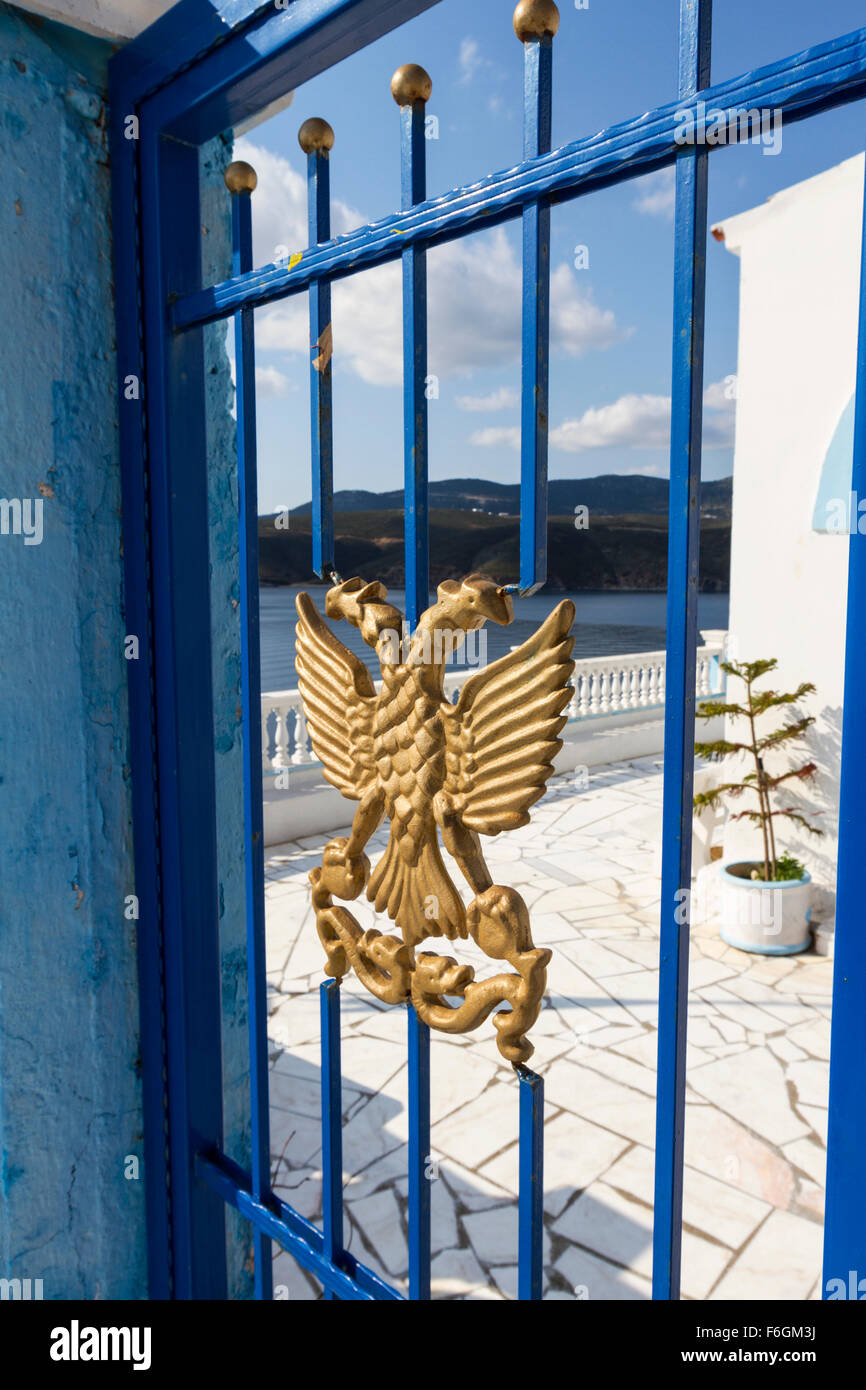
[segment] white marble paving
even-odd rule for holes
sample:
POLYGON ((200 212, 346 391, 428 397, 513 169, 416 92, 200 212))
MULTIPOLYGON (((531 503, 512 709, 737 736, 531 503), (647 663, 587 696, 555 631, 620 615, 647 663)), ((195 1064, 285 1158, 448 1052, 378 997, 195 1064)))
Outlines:
MULTIPOLYGON (((641 1300, 650 1297, 655 1113, 659 880, 654 876, 661 819, 661 768, 657 758, 597 768, 582 791, 569 775, 554 780, 530 827, 486 844, 495 881, 519 888, 531 909, 535 942, 553 949, 545 1006, 535 1029, 533 1067, 545 1077, 545 1298, 641 1300)), ((692 928, 684 1190, 683 1294, 687 1299, 805 1299, 814 1296, 819 1277, 826 1128, 832 961, 812 954, 780 959, 747 955, 724 945, 712 920, 692 928)), ((517 1091, 512 1069, 502 1062, 489 1021, 472 1034, 453 1038, 432 1034, 432 1122, 433 1298, 502 1300, 516 1297, 517 1091)), ((321 1221, 319 999, 323 957, 311 910, 307 875, 336 831, 270 850, 266 866, 273 1174, 279 1196, 310 1219, 321 1221)), ((345 1247, 404 1292, 408 1284, 406 1013, 382 1007, 350 976, 343 985, 345 1247)), ((274 1262, 281 1297, 304 1300, 320 1297, 318 1284, 281 1251, 274 1262)), ((365 927, 375 925, 372 909, 365 902, 352 908, 365 927)), ((462 943, 453 951, 478 965, 480 953, 462 943)), ((382 832, 371 845, 371 859, 385 847, 382 832)))

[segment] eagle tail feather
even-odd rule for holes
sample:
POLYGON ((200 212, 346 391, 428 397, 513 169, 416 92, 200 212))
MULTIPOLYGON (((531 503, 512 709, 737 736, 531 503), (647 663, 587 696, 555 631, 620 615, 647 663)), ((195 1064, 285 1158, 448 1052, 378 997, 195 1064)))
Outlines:
POLYGON ((468 936, 463 902, 443 863, 434 826, 423 837, 415 864, 408 864, 400 852, 400 845, 392 831, 384 854, 374 869, 368 886, 367 895, 379 912, 385 911, 395 921, 408 945, 418 944, 427 937, 444 935, 450 939, 468 936))

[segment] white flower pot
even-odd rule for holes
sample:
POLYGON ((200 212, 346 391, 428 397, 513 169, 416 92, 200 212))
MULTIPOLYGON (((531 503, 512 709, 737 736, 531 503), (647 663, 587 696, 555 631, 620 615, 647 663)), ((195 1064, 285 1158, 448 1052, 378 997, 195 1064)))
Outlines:
POLYGON ((742 950, 764 954, 793 954, 807 949, 811 943, 810 917, 811 879, 807 873, 801 879, 769 882, 749 878, 753 869, 764 867, 753 862, 740 862, 719 866, 721 937, 729 944, 742 950))

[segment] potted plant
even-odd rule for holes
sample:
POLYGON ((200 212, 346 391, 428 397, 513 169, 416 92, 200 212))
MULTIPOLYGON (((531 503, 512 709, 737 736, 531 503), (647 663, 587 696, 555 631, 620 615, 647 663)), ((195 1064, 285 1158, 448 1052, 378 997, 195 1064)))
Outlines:
POLYGON ((777 667, 776 659, 720 662, 721 670, 745 683, 745 697, 742 705, 721 700, 704 701, 695 713, 704 720, 723 715, 747 725, 743 741, 719 740, 695 743, 695 754, 716 762, 729 757, 744 756, 754 765, 741 781, 724 782, 693 797, 696 809, 715 805, 724 796, 736 800, 750 792, 758 802, 734 813, 732 819, 748 819, 762 830, 763 859, 720 865, 721 938, 739 949, 767 954, 790 954, 804 950, 810 945, 810 876, 801 863, 789 853, 778 854, 774 824, 780 818, 801 825, 814 835, 822 834, 798 806, 778 805, 780 790, 792 782, 807 783, 818 771, 813 761, 773 774, 765 767, 765 756, 800 740, 815 720, 809 715, 785 722, 771 732, 758 734, 757 721, 770 710, 793 705, 804 696, 815 692, 815 685, 804 682, 792 693, 756 689, 754 683, 777 667))

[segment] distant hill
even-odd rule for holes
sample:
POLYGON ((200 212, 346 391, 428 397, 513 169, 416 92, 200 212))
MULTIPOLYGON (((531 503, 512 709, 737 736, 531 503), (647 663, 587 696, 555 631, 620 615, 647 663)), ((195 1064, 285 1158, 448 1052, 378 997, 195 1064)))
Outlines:
MULTIPOLYGON (((551 516, 574 515, 575 507, 583 505, 597 515, 618 516, 629 514, 666 515, 668 507, 668 480, 646 475, 608 474, 586 479, 551 480, 549 484, 549 512, 551 516)), ((475 511, 493 515, 519 516, 520 484, 505 484, 479 479, 453 479, 429 484, 430 509, 475 511)), ((399 490, 379 493, 361 490, 342 490, 334 494, 335 512, 348 513, 403 510, 403 491, 399 490)), ((732 479, 727 478, 702 484, 702 514, 722 519, 730 519, 732 479)), ((311 515, 311 503, 306 503, 292 510, 293 517, 311 515)))
MULTIPOLYGON (((602 515, 591 508, 588 529, 576 530, 573 515, 551 516, 548 529, 548 591, 604 590, 664 590, 666 584, 667 514, 602 515)), ((432 584, 480 570, 500 582, 514 581, 518 574, 518 517, 498 516, 465 508, 430 510, 430 552, 432 584)), ((364 511, 336 510, 335 520, 337 562, 343 577, 379 578, 392 588, 404 586, 402 495, 399 508, 364 511)), ((295 584, 311 580, 311 516, 293 514, 288 530, 276 529, 272 516, 259 518, 260 579, 263 584, 295 584)), ((703 514, 701 526, 700 589, 721 593, 728 590, 730 522, 703 514)))

